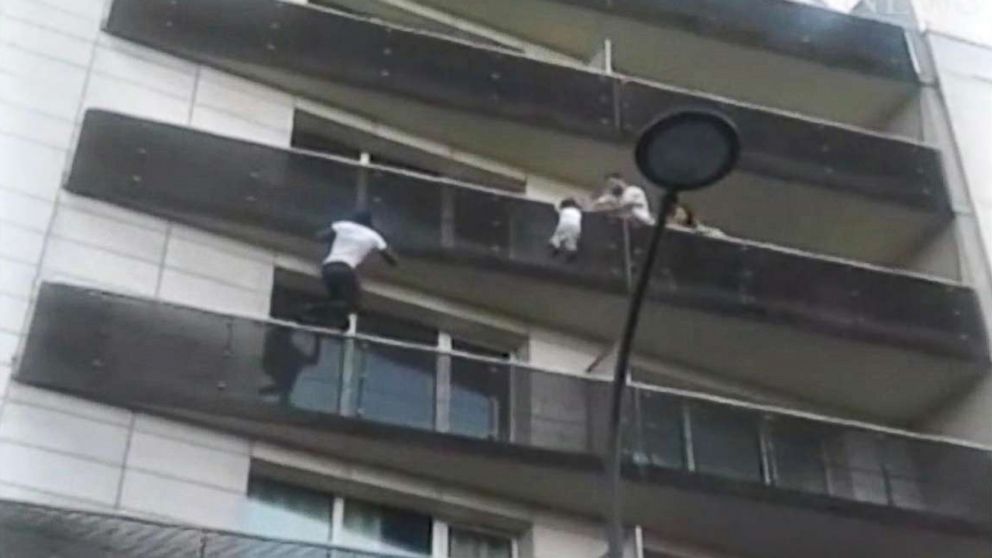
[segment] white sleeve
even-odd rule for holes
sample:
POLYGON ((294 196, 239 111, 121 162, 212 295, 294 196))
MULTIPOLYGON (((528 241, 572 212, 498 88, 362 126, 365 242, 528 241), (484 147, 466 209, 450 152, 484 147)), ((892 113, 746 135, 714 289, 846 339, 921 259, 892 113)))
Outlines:
POLYGON ((380 251, 384 251, 388 248, 388 244, 381 234, 376 233, 375 237, 376 245, 376 249, 380 251))

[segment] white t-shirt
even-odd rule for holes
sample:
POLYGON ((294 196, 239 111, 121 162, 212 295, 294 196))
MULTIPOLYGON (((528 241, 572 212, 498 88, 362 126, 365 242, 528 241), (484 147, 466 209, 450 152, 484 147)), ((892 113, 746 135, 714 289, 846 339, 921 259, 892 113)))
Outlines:
POLYGON ((621 207, 629 208, 633 210, 643 209, 649 211, 648 199, 643 189, 637 186, 629 185, 624 188, 624 190, 620 197, 620 203, 621 207))
POLYGON ((559 210, 559 215, 558 230, 581 231, 582 212, 578 207, 566 207, 559 210))
POLYGON ((349 221, 340 221, 333 224, 332 228, 336 234, 330 250, 323 263, 342 262, 353 268, 357 268, 373 249, 381 251, 387 249, 387 243, 379 233, 369 227, 349 221))

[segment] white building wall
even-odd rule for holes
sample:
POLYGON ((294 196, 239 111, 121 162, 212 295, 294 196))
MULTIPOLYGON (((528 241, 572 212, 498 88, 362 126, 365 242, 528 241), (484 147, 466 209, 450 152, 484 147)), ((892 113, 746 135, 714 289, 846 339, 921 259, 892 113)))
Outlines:
MULTIPOLYGON (((972 215, 959 215, 958 219, 974 219, 981 234, 986 266, 992 266, 992 186, 992 40, 985 46, 931 31, 928 36, 943 100, 945 104, 953 137, 953 144, 944 148, 957 150, 957 159, 963 172, 972 215)), ((929 427, 944 434, 988 444, 992 443, 992 378, 986 377, 969 391, 947 405, 930 422, 929 427)), ((976 289, 989 288, 987 282, 975 280, 976 289)), ((937 12, 948 15, 957 13, 946 6, 937 12)), ((986 324, 992 324, 992 316, 986 314, 986 324)), ((972 273, 991 273, 989 268, 972 273)), ((980 8, 974 17, 983 17, 980 8)), ((992 20, 987 28, 992 32, 992 20)), ((967 28, 954 27, 966 32, 967 28)))
MULTIPOLYGON (((287 257, 176 224, 74 195, 60 189, 86 109, 102 108, 279 146, 289 146, 295 100, 292 96, 114 38, 99 31, 105 0, 0 0, 0 496, 77 508, 119 512, 222 529, 239 529, 251 459, 260 452, 271 458, 279 448, 255 446, 252 441, 11 382, 16 356, 27 332, 33 297, 42 280, 60 280, 241 315, 267 315, 274 265, 287 257)), ((509 507, 519 520, 538 525, 530 536, 536 556, 552 558, 565 547, 584 549, 577 557, 596 556, 588 543, 599 537, 594 524, 566 528, 566 518, 509 507)), ((494 502, 437 486, 438 497, 492 508, 494 502)), ((354 482, 374 483, 383 476, 348 463, 344 468, 354 482)), ((394 488, 418 486, 416 479, 393 480, 394 488)), ((297 462, 320 462, 320 458, 296 454, 297 462)))

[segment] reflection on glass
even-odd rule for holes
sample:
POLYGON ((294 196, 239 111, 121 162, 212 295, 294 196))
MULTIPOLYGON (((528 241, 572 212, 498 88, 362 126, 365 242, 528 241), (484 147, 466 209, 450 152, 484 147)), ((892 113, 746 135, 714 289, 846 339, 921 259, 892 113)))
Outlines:
POLYGON ((436 352, 422 351, 360 342, 357 413, 364 418, 404 426, 432 429, 434 424, 435 379, 436 352))
POLYGON ((922 440, 902 440, 890 438, 885 442, 886 452, 886 466, 889 473, 893 502, 896 506, 929 510, 955 516, 977 518, 992 522, 992 497, 988 488, 976 491, 974 487, 987 487, 990 464, 988 453, 979 450, 962 447, 950 447, 922 440))
POLYGON ((244 509, 243 526, 247 531, 257 535, 315 543, 328 544, 331 539, 332 497, 265 478, 252 477, 249 482, 248 493, 248 502, 244 509))
POLYGON ((512 544, 509 538, 453 527, 449 531, 449 558, 512 558, 512 544))
POLYGON ((429 516, 354 500, 346 500, 344 509, 343 528, 340 538, 341 545, 374 552, 385 552, 406 556, 422 556, 431 554, 432 542, 432 520, 429 516))
POLYGON ((641 425, 641 458, 650 464, 667 467, 682 468, 685 463, 682 408, 681 401, 668 395, 642 390, 637 390, 641 425))
POLYGON ((762 478, 762 469, 757 416, 752 413, 740 410, 693 404, 690 410, 694 454, 697 471, 725 477, 761 482, 762 478))
POLYGON ((783 418, 770 421, 772 456, 774 461, 775 481, 777 485, 785 488, 817 493, 827 493, 827 474, 824 457, 825 453, 824 443, 825 431, 815 425, 800 421, 783 418))
POLYGON ((282 405, 309 410, 332 412, 337 411, 341 368, 341 340, 331 337, 323 337, 312 333, 279 326, 271 326, 266 334, 262 360, 263 368, 271 383, 258 391, 263 398, 273 399, 282 405))
POLYGON ((830 494, 859 501, 883 504, 888 503, 888 492, 882 464, 882 456, 877 435, 871 433, 853 430, 836 432, 824 443, 830 494))
POLYGON ((450 431, 454 433, 477 438, 499 438, 505 432, 504 419, 508 409, 508 386, 509 376, 507 368, 490 363, 470 360, 462 358, 453 358, 452 362, 450 406, 449 417, 450 431))

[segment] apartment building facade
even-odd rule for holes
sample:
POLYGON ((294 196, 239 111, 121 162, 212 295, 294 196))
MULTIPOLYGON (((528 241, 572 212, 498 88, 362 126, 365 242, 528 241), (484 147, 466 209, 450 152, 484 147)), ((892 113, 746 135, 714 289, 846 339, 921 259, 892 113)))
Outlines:
POLYGON ((623 418, 625 555, 632 558, 917 557, 992 556, 992 399, 987 318, 992 311, 989 125, 992 119, 992 40, 978 24, 984 9, 924 2, 863 2, 850 14, 787 1, 389 0, 0 0, 0 556, 232 556, 502 558, 599 558, 606 553, 603 476, 612 352, 649 233, 608 215, 586 214, 578 260, 553 259, 547 247, 559 199, 596 193, 610 171, 642 184, 631 151, 639 132, 656 117, 689 106, 718 110, 736 121, 744 148, 738 170, 720 185, 685 198, 718 236, 672 228, 652 275, 623 418), (363 308, 346 333, 298 319, 300 308, 321 298, 315 230, 364 206, 402 259, 396 270, 371 261, 364 269, 363 308))

